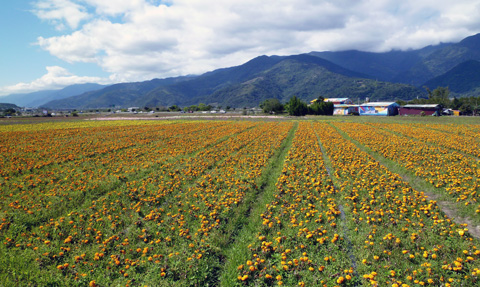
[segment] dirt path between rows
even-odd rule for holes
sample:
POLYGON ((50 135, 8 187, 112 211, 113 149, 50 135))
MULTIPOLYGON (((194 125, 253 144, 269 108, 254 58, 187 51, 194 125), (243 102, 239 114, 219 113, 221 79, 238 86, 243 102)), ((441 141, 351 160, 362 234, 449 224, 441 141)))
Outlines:
MULTIPOLYGON (((401 167, 404 172, 399 173, 398 170, 396 173, 404 180, 410 184, 415 190, 420 191, 430 200, 434 200, 439 207, 440 207, 441 211, 447 215, 447 217, 457 224, 467 224, 468 231, 471 236, 479 240, 480 240, 480 225, 477 225, 471 218, 459 216, 458 210, 459 206, 455 202, 451 201, 440 200, 441 196, 442 195, 427 191, 426 191, 418 185, 415 182, 408 173, 410 173, 405 168, 401 167)), ((381 165, 390 170, 392 170, 391 165, 398 165, 398 164, 380 155, 376 152, 367 147, 350 137, 349 135, 342 131, 339 131, 342 135, 350 140, 361 150, 365 152, 371 156, 381 165)))
POLYGON ((429 200, 433 200, 437 202, 436 203, 445 214, 457 224, 467 224, 468 228, 468 232, 475 238, 480 240, 480 226, 475 224, 474 222, 467 217, 461 217, 458 215, 457 208, 453 202, 445 201, 438 201, 440 195, 429 192, 422 191, 427 196, 429 200))

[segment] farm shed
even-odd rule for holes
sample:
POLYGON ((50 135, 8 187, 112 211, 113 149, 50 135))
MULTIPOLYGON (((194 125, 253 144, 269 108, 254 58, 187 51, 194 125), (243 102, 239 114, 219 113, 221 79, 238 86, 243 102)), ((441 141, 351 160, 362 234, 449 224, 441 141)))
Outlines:
POLYGON ((399 108, 399 115, 421 115, 423 111, 424 115, 432 115, 436 113, 440 115, 442 110, 441 106, 437 104, 424 104, 420 105, 414 104, 408 104, 410 105, 406 105, 399 108))
POLYGON ((348 115, 356 113, 358 114, 359 110, 359 109, 358 105, 336 104, 334 104, 334 110, 333 115, 348 115))
POLYGON ((335 105, 340 105, 344 104, 345 105, 349 105, 353 104, 352 100, 348 98, 325 98, 324 101, 327 102, 331 102, 335 105))
MULTIPOLYGON (((353 104, 352 100, 348 98, 325 98, 324 101, 327 102, 331 102, 335 105, 348 104, 353 104)), ((310 102, 312 104, 316 102, 318 100, 316 99, 315 99, 310 102)))
POLYGON ((399 105, 397 103, 393 102, 373 102, 369 103, 366 103, 359 105, 359 114, 362 115, 385 116, 394 116, 398 114, 398 109, 399 105))

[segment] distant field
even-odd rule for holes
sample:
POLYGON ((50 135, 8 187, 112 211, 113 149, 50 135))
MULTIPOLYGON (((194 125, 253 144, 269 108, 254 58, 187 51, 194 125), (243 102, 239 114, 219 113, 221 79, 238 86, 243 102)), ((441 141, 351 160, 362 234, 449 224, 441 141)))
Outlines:
POLYGON ((371 286, 478 286, 480 273, 480 119, 472 117, 315 117, 303 119, 247 118, 238 116, 234 119, 191 118, 154 120, 85 120, 86 117, 57 119, 0 119, 0 286, 371 286))

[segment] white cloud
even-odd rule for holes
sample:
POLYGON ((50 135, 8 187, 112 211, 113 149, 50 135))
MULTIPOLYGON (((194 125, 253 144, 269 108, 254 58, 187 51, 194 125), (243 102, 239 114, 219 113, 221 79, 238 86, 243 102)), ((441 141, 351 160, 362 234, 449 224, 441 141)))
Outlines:
POLYGON ((64 68, 57 66, 46 66, 47 73, 41 77, 29 83, 19 83, 15 85, 3 87, 0 87, 0 95, 4 96, 9 94, 26 93, 32 92, 40 90, 48 90, 59 89, 73 84, 92 83, 106 84, 111 83, 111 79, 107 79, 98 77, 78 76, 71 73, 64 68))
POLYGON ((166 1, 150 0, 42 0, 37 3, 50 3, 44 7, 37 4, 39 17, 49 18, 40 12, 57 11, 50 19, 65 21, 72 28, 85 21, 84 25, 75 31, 61 36, 38 39, 38 45, 55 56, 71 63, 78 62, 96 63, 118 80, 131 81, 185 74, 200 73, 217 68, 237 65, 263 54, 293 54, 314 51, 356 49, 370 51, 387 51, 391 49, 421 48, 427 45, 460 40, 465 37, 480 32, 480 0, 406 0, 402 1, 390 0, 265 0, 261 1, 253 0, 170 0, 166 1), (77 15, 71 20, 65 15, 77 15), (66 8, 58 3, 65 3, 66 8))
POLYGON ((33 12, 37 15, 40 19, 49 21, 55 25, 57 30, 61 30, 65 29, 65 23, 72 29, 76 29, 81 21, 85 20, 89 18, 89 16, 84 7, 71 1, 67 0, 42 0, 35 3, 33 12))
POLYGON ((83 0, 83 2, 95 8, 97 14, 111 15, 111 16, 115 15, 126 14, 134 12, 139 9, 142 9, 147 3, 143 0, 83 0))

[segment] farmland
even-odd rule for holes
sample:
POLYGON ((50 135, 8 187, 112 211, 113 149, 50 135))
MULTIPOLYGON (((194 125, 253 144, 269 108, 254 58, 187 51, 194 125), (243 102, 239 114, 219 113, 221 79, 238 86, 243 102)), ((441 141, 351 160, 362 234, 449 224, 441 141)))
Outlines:
POLYGON ((397 286, 480 286, 480 194, 480 125, 474 120, 378 119, 321 117, 308 120, 250 120, 84 121, 25 123, 0 126, 0 285, 9 286, 397 286))

